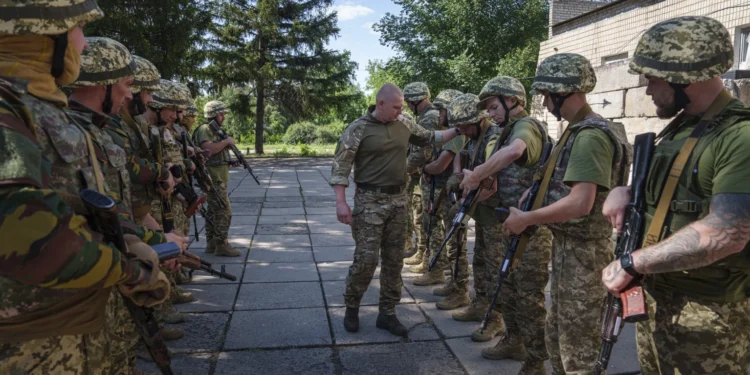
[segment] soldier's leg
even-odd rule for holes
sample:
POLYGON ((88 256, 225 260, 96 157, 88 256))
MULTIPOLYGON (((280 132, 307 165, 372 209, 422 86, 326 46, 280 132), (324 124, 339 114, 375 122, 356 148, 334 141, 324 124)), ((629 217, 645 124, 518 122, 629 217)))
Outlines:
POLYGON ((558 322, 559 302, 559 294, 562 264, 565 256, 563 247, 564 241, 562 236, 562 232, 553 232, 551 268, 550 281, 550 306, 547 315, 545 327, 545 339, 547 351, 549 355, 549 359, 554 375, 562 375, 566 373, 561 358, 558 322))
MULTIPOLYGON (((431 271, 429 269, 429 264, 431 260, 436 254, 442 241, 442 231, 439 227, 442 223, 440 212, 436 207, 436 215, 432 217, 429 213, 430 202, 429 201, 429 185, 422 185, 423 192, 421 205, 423 209, 423 213, 420 222, 420 228, 422 228, 424 233, 424 241, 426 245, 429 236, 430 246, 426 246, 421 265, 409 268, 410 271, 423 274, 413 279, 412 281, 414 285, 423 286, 438 284, 445 281, 444 269, 448 266, 446 250, 442 252, 440 258, 431 271), (426 230, 430 229, 431 234, 426 230)), ((439 190, 436 188, 435 197, 439 196, 439 190)))
POLYGON ((661 374, 659 367, 658 352, 654 338, 654 334, 657 330, 657 322, 655 318, 656 312, 656 300, 648 293, 646 293, 646 306, 648 310, 649 318, 648 320, 636 323, 636 334, 637 352, 642 375, 657 375, 661 374))
MULTIPOLYGON (((562 234, 560 251, 563 251, 563 258, 560 282, 558 286, 558 304, 557 319, 560 356, 566 373, 577 373, 584 374, 593 372, 601 344, 601 307, 607 292, 601 281, 601 271, 612 261, 614 244, 611 238, 597 239, 582 239, 562 234)), ((558 231, 553 234, 558 237, 558 231)))
MULTIPOLYGON (((87 360, 87 349, 83 335, 64 335, 32 340, 16 343, 0 344, 0 374, 25 374, 82 375, 94 374, 97 372, 89 371, 87 360)), ((102 371, 103 367, 98 367, 92 370, 102 371)))
POLYGON ((108 301, 106 309, 105 331, 109 349, 107 355, 111 364, 111 375, 129 375, 132 371, 134 363, 135 365, 136 347, 138 341, 138 336, 135 325, 129 311, 125 305, 122 295, 114 288, 108 301))
MULTIPOLYGON (((217 184, 216 185, 216 199, 219 199, 226 204, 226 208, 221 208, 216 210, 213 218, 214 228, 214 235, 213 239, 217 246, 215 255, 220 256, 238 256, 242 254, 227 243, 228 231, 231 224, 232 212, 227 190, 227 182, 222 182, 217 184)), ((216 204, 220 204, 217 200, 216 204)))
MULTIPOLYGON (((477 239, 481 236, 482 252, 480 259, 484 262, 484 273, 476 269, 480 266, 475 264, 474 268, 475 280, 475 288, 478 296, 483 295, 484 300, 482 302, 487 306, 480 312, 482 319, 489 307, 489 300, 494 292, 497 282, 497 276, 502 258, 502 253, 504 248, 505 230, 501 223, 497 222, 490 224, 481 224, 481 230, 477 232, 477 239), (481 288, 477 285, 483 285, 481 288)), ((501 311, 501 304, 496 304, 493 311, 489 317, 487 327, 482 330, 480 326, 473 332, 471 337, 473 341, 481 342, 485 342, 504 332, 504 326, 501 311)), ((475 261, 477 258, 477 254, 475 250, 475 261)))
POLYGON ((353 262, 349 269, 346 281, 345 303, 348 308, 359 308, 361 299, 371 282, 379 260, 379 253, 385 225, 385 217, 381 216, 383 212, 377 200, 378 194, 364 191, 357 190, 354 199, 354 207, 352 211, 352 236, 355 242, 355 249, 353 262))
POLYGON ((406 229, 406 239, 404 251, 405 264, 418 264, 421 260, 416 251, 416 245, 413 239, 414 235, 413 214, 412 209, 413 201, 412 194, 414 187, 410 178, 407 182, 407 207, 406 212, 407 216, 406 229))
POLYGON ((388 210, 384 223, 381 240, 381 254, 380 291, 379 310, 381 314, 391 315, 395 314, 395 306, 400 302, 403 285, 401 273, 403 266, 403 258, 401 254, 405 240, 406 202, 406 195, 401 196, 394 196, 393 201, 388 210))

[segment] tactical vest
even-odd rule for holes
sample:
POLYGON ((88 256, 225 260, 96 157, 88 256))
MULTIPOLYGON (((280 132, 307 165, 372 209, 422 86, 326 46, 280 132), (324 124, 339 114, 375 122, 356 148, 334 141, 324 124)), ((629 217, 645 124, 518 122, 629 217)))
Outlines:
MULTIPOLYGON (((660 289, 673 291, 700 299, 719 302, 734 302, 746 299, 750 294, 750 243, 742 252, 734 254, 708 266, 686 271, 649 275, 647 285, 653 285, 660 289)), ((682 172, 659 240, 666 238, 680 229, 708 215, 712 196, 710 192, 703 192, 695 181, 698 165, 703 152, 726 131, 732 129, 738 122, 750 120, 750 109, 744 108, 726 108, 714 118, 703 135, 698 141, 682 172)), ((660 141, 656 146, 646 183, 645 197, 648 210, 644 228, 649 228, 672 164, 688 136, 675 141, 672 134, 660 141)), ((750 126, 747 122, 741 126, 750 126)))
MULTIPOLYGON (((609 136, 615 148, 614 158, 612 162, 611 180, 611 187, 622 186, 627 183, 630 166, 632 162, 632 148, 627 139, 624 127, 621 123, 614 123, 602 118, 586 118, 570 127, 571 134, 565 144, 557 144, 556 147, 564 147, 555 163, 555 167, 543 206, 549 206, 570 194, 571 188, 563 182, 570 156, 577 134, 583 129, 599 129, 609 136)), ((602 213, 603 204, 609 191, 597 192, 594 204, 589 215, 583 216, 559 223, 551 223, 547 225, 551 229, 560 231, 572 236, 587 239, 595 239, 612 238, 612 227, 610 222, 602 213)))
MULTIPOLYGON (((468 148, 470 161, 469 169, 472 170, 477 166, 482 164, 492 155, 487 155, 486 149, 489 142, 492 138, 500 137, 504 129, 493 123, 489 126, 488 126, 482 139, 480 140, 471 140, 466 147, 468 148)), ((490 207, 494 210, 500 203, 500 200, 497 194, 493 194, 493 195, 478 203, 490 207)))
MULTIPOLYGON (((497 174, 498 188, 497 198, 503 207, 518 207, 518 202, 525 191, 530 188, 533 181, 535 173, 542 164, 541 156, 536 165, 528 167, 524 167, 513 162, 497 174)), ((505 137, 498 140, 503 148, 510 144, 510 136, 515 126, 521 122, 531 122, 539 131, 542 136, 542 147, 548 142, 552 142, 547 133, 546 124, 532 117, 523 117, 510 122, 506 126, 505 137)))
MULTIPOLYGON (((136 154, 142 159, 154 162, 153 154, 151 153, 148 135, 144 134, 141 127, 136 122, 137 120, 131 117, 122 116, 120 120, 122 125, 123 130, 131 140, 131 145, 132 149, 128 151, 136 154)), ((131 184, 131 194, 133 206, 133 210, 136 216, 144 216, 150 210, 151 202, 158 197, 158 193, 154 184, 131 184)))
POLYGON ((179 133, 175 130, 166 126, 164 126, 159 128, 161 134, 162 148, 165 162, 170 162, 174 164, 177 164, 184 168, 184 165, 182 153, 182 145, 178 141, 179 133))
MULTIPOLYGON (((211 155, 208 159, 206 165, 209 166, 213 166, 224 165, 228 164, 231 159, 229 152, 230 152, 229 147, 225 147, 221 152, 211 155)), ((199 130, 202 132, 205 130, 199 128, 207 127, 206 128, 214 137, 213 142, 220 142, 221 138, 215 133, 209 124, 202 124, 193 134, 193 140, 196 145, 200 148, 200 144, 196 136, 199 130)))

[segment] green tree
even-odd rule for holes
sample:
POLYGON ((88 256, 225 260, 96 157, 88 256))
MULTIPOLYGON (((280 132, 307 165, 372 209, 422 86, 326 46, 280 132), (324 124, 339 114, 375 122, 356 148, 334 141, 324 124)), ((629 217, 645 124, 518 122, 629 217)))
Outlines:
MULTIPOLYGON (((247 96, 249 104, 251 95, 255 103, 255 149, 257 154, 263 154, 263 134, 266 105, 269 101, 283 108, 295 119, 325 113, 327 106, 334 106, 349 99, 336 94, 344 90, 352 79, 356 64, 350 60, 349 53, 326 49, 325 45, 331 37, 338 35, 339 30, 336 25, 336 14, 328 12, 333 0, 234 0, 221 2, 212 32, 213 36, 207 43, 209 64, 204 70, 204 76, 212 81, 213 89, 234 85, 251 88, 251 94, 247 96)), ((249 110, 242 115, 250 115, 249 110)))

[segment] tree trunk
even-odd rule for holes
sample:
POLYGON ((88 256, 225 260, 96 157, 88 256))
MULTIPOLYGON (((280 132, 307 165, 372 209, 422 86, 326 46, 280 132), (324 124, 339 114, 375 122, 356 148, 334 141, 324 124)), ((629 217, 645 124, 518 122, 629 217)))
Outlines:
POLYGON ((264 94, 264 78, 261 76, 259 76, 256 81, 256 113, 255 136, 255 151, 256 155, 260 155, 264 153, 263 150, 263 134, 264 130, 263 126, 264 112, 265 105, 264 104, 265 99, 264 94))

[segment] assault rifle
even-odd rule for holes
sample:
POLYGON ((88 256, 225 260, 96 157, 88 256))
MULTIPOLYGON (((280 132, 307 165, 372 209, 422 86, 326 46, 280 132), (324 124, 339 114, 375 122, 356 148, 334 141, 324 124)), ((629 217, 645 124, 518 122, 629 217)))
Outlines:
MULTIPOLYGON (((655 133, 646 133, 635 136, 632 174, 631 197, 625 215, 624 229, 622 235, 618 236, 615 254, 617 260, 624 256, 640 249, 642 245, 644 234, 646 208, 645 199, 645 185, 654 149, 655 133)), ((595 369, 595 374, 601 374, 607 369, 612 350, 621 332, 624 321, 630 323, 648 320, 645 295, 639 280, 634 280, 618 297, 608 292, 602 311, 602 345, 595 369)))
POLYGON ((197 270, 205 272, 218 277, 232 281, 236 281, 236 276, 226 273, 225 265, 222 265, 220 270, 214 269, 211 263, 201 259, 199 256, 184 250, 181 254, 175 255, 164 253, 164 255, 159 254, 159 258, 160 262, 174 258, 177 258, 178 263, 187 268, 190 269, 189 274, 191 279, 193 272, 197 270))
MULTIPOLYGON (((498 273, 498 279, 494 294, 481 324, 481 331, 483 332, 487 325, 490 317, 498 298, 504 280, 509 274, 512 267, 519 261, 515 259, 518 250, 522 253, 525 249, 528 239, 536 228, 530 228, 520 235, 513 235, 507 248, 506 253, 498 273)), ((538 194, 541 183, 541 180, 535 180, 529 190, 529 193, 522 207, 522 211, 526 212, 531 210, 538 194)), ((506 221, 509 212, 506 208, 498 207, 494 212, 496 219, 501 222, 506 221)), ((552 149, 552 142, 547 142, 541 155, 540 164, 544 165, 550 154, 552 149)))
MULTIPOLYGON (((176 186, 176 190, 185 198, 189 205, 185 212, 188 217, 193 217, 194 223, 194 230, 196 241, 199 241, 199 235, 195 215, 196 211, 199 211, 201 215, 209 226, 213 227, 213 223, 211 219, 208 215, 206 209, 200 205, 205 203, 206 199, 205 195, 198 196, 193 189, 193 184, 192 175, 185 171, 180 174, 187 178, 187 184, 182 182, 176 186)), ((186 132, 181 133, 182 150, 183 158, 188 159, 187 140, 186 132)), ((179 166, 173 166, 175 173, 181 173, 179 166)), ((194 161, 197 171, 199 161, 194 161)))
MULTIPOLYGON (((115 202, 107 196, 93 190, 83 189, 80 194, 81 199, 89 211, 92 218, 89 222, 94 230, 104 235, 105 240, 114 244, 121 253, 127 254, 127 248, 115 207, 115 202)), ((122 298, 134 321, 138 332, 152 358, 163 375, 172 375, 170 355, 161 335, 160 330, 152 309, 136 305, 130 298, 122 298)), ((153 271, 159 273, 158 269, 153 271)))
MULTIPOLYGON (((259 181, 252 171, 252 169, 247 162, 242 153, 235 145, 229 145, 230 148, 235 155, 238 160, 243 166, 250 174, 259 186, 259 181)), ((215 121, 210 121, 208 125, 218 136, 222 140, 227 139, 228 136, 221 127, 218 126, 215 121)))

